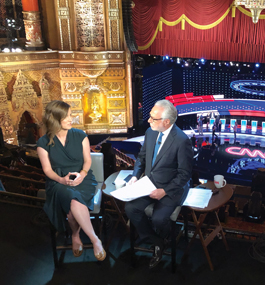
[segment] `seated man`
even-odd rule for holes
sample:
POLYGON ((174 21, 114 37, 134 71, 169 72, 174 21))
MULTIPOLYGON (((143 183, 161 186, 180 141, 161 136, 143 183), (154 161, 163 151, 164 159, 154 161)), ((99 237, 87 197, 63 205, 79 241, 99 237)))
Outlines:
POLYGON ((136 182, 140 178, 143 173, 148 176, 157 188, 148 196, 142 197, 126 203, 125 210, 127 215, 135 227, 141 239, 149 238, 154 244, 154 253, 149 265, 151 269, 160 262, 165 245, 164 239, 169 234, 170 228, 170 216, 178 205, 181 205, 186 197, 188 188, 184 192, 184 187, 191 177, 193 153, 191 142, 184 132, 178 128, 175 124, 177 117, 177 111, 173 104, 166 100, 160 100, 155 104, 150 113, 149 123, 151 128, 146 131, 145 140, 135 164, 133 176, 129 182, 129 184, 136 182), (144 211, 146 207, 155 202, 152 218, 152 224, 149 220, 144 211))

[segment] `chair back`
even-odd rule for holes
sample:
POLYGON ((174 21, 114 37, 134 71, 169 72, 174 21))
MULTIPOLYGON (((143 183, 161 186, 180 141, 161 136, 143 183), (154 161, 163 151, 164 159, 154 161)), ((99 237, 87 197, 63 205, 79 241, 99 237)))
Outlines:
POLYGON ((92 170, 94 175, 97 182, 100 183, 104 182, 104 157, 103 153, 91 153, 92 164, 91 165, 91 170, 92 170))
POLYGON ((101 191, 104 181, 104 157, 103 153, 91 153, 92 164, 91 165, 91 170, 92 170, 96 180, 98 182, 98 186, 97 184, 96 189, 94 199, 94 210, 89 213, 92 214, 98 214, 100 211, 101 202, 102 198, 102 191, 101 191))

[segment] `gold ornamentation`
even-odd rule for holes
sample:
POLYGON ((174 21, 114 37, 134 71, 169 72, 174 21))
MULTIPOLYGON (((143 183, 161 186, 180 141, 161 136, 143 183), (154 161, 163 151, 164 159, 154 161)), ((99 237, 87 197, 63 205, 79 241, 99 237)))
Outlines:
POLYGON ((101 120, 102 114, 100 111, 99 113, 100 107, 98 103, 98 100, 96 95, 94 95, 92 99, 91 108, 92 112, 89 116, 92 120, 93 123, 95 123, 101 120))
POLYGON ((111 42, 111 50, 118 50, 120 49, 119 36, 119 24, 118 20, 110 20, 110 26, 111 42))
POLYGON ((126 94, 122 93, 116 93, 118 94, 110 93, 107 95, 107 98, 125 98, 126 96, 126 94))
POLYGON ((76 92, 77 90, 76 84, 73 82, 68 82, 64 83, 64 90, 68 92, 76 92))
POLYGON ((75 64, 75 68, 82 74, 87 77, 90 77, 95 78, 99 76, 105 71, 108 66, 108 63, 103 63, 99 64, 85 64, 87 65, 79 64, 75 64))
POLYGON ((109 24, 110 44, 110 49, 113 50, 120 50, 120 42, 119 35, 120 37, 119 23, 120 19, 119 18, 119 5, 118 0, 110 0, 108 1, 109 7, 109 24))
POLYGON ((252 14, 252 20, 255 25, 258 22, 260 14, 263 9, 265 9, 265 1, 263 0, 243 0, 239 1, 235 0, 234 3, 234 4, 237 8, 238 5, 243 5, 246 7, 244 8, 250 9, 250 10, 252 14))
POLYGON ((122 77, 122 79, 125 75, 125 71, 123 67, 119 68, 107 68, 107 69, 102 75, 102 77, 122 77))
POLYGON ((81 107, 81 102, 79 101, 70 101, 72 102, 67 102, 71 107, 73 109, 80 109, 81 107))
POLYGON ((21 108, 27 109, 27 107, 29 107, 35 110, 38 106, 38 101, 36 93, 33 88, 33 87, 25 76, 20 70, 18 73, 16 81, 13 87, 14 91, 12 95, 12 103, 13 109, 16 113, 21 108))
POLYGON ((122 87, 122 83, 120 82, 111 82, 109 83, 110 87, 110 90, 115 92, 120 91, 121 87, 122 87))
POLYGON ((104 84, 105 88, 110 89, 108 90, 115 92, 119 92, 117 91, 123 92, 124 90, 123 82, 119 81, 121 82, 104 82, 104 84))
POLYGON ((76 16, 77 36, 78 46, 82 51, 88 50, 92 47, 103 48, 103 50, 105 45, 104 40, 104 19, 103 4, 103 0, 76 0, 75 5, 76 16))
POLYGON ((81 72, 79 72, 75 69, 61 69, 60 71, 62 79, 64 77, 71 77, 69 78, 76 77, 82 77, 84 76, 79 73, 81 72))
POLYGON ((60 40, 61 46, 61 50, 72 50, 71 35, 70 22, 70 18, 69 5, 68 0, 57 0, 58 18, 59 22, 60 40))
POLYGON ((39 86, 41 91, 42 97, 43 110, 44 109, 45 109, 47 105, 51 100, 50 101, 49 89, 50 85, 44 75, 42 75, 42 77, 40 81, 39 82, 39 86))
POLYGON ((24 12, 23 10, 23 19, 25 28, 26 38, 26 47, 43 47, 44 45, 42 41, 41 25, 40 16, 40 12, 34 12, 36 11, 30 12, 24 12))
POLYGON ((121 100, 109 100, 109 108, 125 108, 125 104, 124 100, 120 99, 121 100))
POLYGON ((109 90, 105 87, 102 79, 86 79, 84 83, 82 88, 80 89, 80 93, 83 95, 90 90, 93 89, 99 90, 99 92, 105 94, 103 95, 107 95, 108 91, 109 90))
POLYGON ((125 112, 116 112, 114 113, 115 112, 109 114, 109 123, 112 124, 119 124, 117 125, 125 124, 125 112))

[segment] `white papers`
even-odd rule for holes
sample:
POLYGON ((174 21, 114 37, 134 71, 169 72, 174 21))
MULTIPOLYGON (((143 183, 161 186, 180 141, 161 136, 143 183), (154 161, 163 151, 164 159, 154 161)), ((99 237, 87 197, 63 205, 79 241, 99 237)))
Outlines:
POLYGON ((183 204, 184 206, 188 206, 200 208, 204 208, 208 206, 209 201, 211 198, 212 194, 212 190, 210 189, 204 189, 194 188, 190 188, 187 196, 183 204))
POLYGON ((151 192, 156 189, 156 187, 147 176, 145 176, 139 180, 131 185, 128 185, 117 190, 111 192, 110 194, 116 198, 123 201, 129 201, 145 196, 150 195, 151 192))
POLYGON ((122 182, 120 181, 124 181, 125 178, 129 175, 133 173, 133 170, 121 170, 116 178, 114 182, 115 185, 117 181, 122 182))

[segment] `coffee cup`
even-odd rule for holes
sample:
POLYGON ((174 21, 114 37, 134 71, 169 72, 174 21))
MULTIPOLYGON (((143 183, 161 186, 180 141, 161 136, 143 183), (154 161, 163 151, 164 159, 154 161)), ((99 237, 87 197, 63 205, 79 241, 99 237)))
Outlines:
POLYGON ((221 188, 225 186, 226 184, 226 180, 225 180, 223 175, 215 175, 214 178, 214 183, 216 188, 221 188))
POLYGON ((124 187, 126 183, 124 180, 119 180, 115 181, 116 190, 117 189, 124 187))

